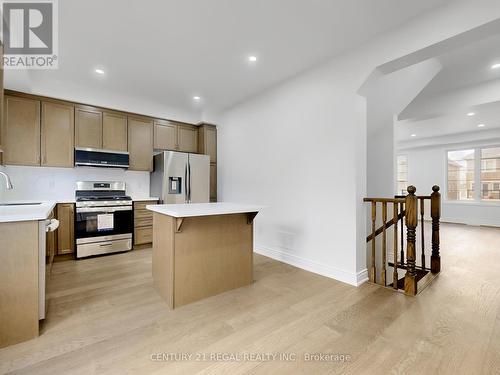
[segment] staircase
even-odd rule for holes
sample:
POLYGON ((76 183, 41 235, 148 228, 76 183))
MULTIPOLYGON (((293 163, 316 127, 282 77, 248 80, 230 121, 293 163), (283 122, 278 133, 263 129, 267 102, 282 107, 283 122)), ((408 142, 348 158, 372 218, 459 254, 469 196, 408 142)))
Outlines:
POLYGON ((415 186, 408 186, 408 195, 391 198, 365 198, 364 202, 371 203, 371 216, 372 230, 366 241, 371 244, 371 265, 369 273, 369 281, 397 291, 403 291, 407 295, 416 295, 426 287, 439 274, 441 267, 439 249, 440 251, 440 222, 441 198, 439 186, 433 186, 431 196, 417 196, 415 186), (430 266, 426 261, 425 211, 426 201, 430 201, 431 235, 431 247, 430 266), (388 229, 392 227, 392 259, 387 259, 387 250, 388 229), (417 262, 417 237, 420 233, 420 258, 417 262), (387 279, 387 271, 388 267, 392 268, 392 284, 387 279), (381 243, 381 256, 377 257, 377 242, 381 243), (388 222, 388 209, 392 209, 392 217, 388 222), (377 263, 381 264, 379 277, 377 277, 377 263), (398 270, 405 270, 404 276, 400 277, 398 270), (382 217, 378 218, 377 213, 380 206, 382 217), (377 220, 381 221, 381 226, 377 229, 377 220), (406 239, 403 231, 406 225, 406 239), (420 220, 420 232, 418 230, 419 218, 420 220))

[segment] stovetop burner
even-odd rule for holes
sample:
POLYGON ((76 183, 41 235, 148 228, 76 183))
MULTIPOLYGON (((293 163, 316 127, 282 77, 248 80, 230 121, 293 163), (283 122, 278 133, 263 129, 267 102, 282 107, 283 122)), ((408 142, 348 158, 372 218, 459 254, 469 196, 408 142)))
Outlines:
POLYGON ((125 200, 129 201, 133 199, 129 196, 85 196, 83 197, 78 197, 77 196, 76 201, 80 202, 85 201, 104 201, 121 200, 125 200))

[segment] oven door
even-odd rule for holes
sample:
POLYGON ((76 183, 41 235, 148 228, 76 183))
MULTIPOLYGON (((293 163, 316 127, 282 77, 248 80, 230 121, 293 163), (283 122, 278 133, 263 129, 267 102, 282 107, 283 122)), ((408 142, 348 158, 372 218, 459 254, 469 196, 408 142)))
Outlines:
POLYGON ((86 238, 112 236, 126 234, 132 234, 133 230, 133 212, 131 204, 130 206, 100 207, 79 207, 76 209, 75 230, 75 235, 77 240, 86 238))

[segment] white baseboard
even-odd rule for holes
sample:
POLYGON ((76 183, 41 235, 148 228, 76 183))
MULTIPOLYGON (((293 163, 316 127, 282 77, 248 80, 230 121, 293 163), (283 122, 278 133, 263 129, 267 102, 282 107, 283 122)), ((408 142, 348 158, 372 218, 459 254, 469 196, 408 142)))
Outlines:
POLYGON ((368 280, 368 271, 365 269, 357 273, 352 273, 314 261, 297 256, 281 250, 271 248, 267 246, 256 245, 254 251, 257 253, 282 262, 305 270, 311 272, 327 277, 355 286, 359 286, 368 280))
POLYGON ((463 224, 473 226, 483 226, 500 227, 500 221, 498 220, 478 219, 474 219, 466 218, 468 219, 460 218, 443 217, 440 219, 441 223, 448 223, 463 224))

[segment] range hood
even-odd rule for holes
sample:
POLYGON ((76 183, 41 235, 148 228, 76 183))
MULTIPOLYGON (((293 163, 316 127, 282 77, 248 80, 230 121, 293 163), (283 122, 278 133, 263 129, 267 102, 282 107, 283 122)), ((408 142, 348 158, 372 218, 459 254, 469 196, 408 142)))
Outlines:
POLYGON ((129 153, 127 152, 100 149, 88 148, 75 148, 75 166, 89 166, 104 167, 121 168, 125 168, 125 169, 129 167, 129 153))

